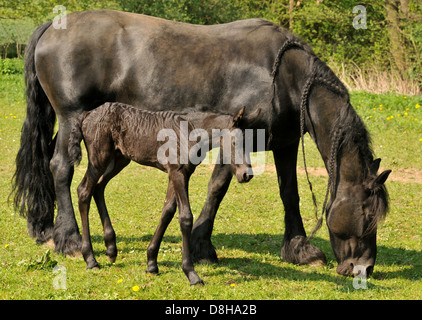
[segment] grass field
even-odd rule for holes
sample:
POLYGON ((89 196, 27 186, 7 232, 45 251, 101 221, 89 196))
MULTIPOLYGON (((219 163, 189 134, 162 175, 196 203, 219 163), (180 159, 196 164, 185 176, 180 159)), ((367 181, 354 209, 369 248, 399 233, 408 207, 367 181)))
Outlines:
MULTIPOLYGON (((167 185, 167 175, 156 170, 132 164, 110 183, 106 192, 106 199, 117 236, 118 256, 115 264, 108 263, 102 238, 102 228, 94 204, 91 211, 91 232, 95 254, 102 268, 97 271, 87 271, 82 257, 67 257, 54 253, 50 247, 37 245, 27 234, 26 221, 18 215, 8 203, 10 183, 14 170, 14 159, 19 146, 20 131, 25 115, 25 103, 21 75, 2 75, 0 82, 0 299, 366 299, 422 299, 422 176, 422 96, 377 95, 352 91, 352 103, 367 125, 372 134, 374 152, 383 159, 381 167, 394 169, 392 178, 387 184, 391 200, 391 211, 378 231, 378 256, 373 276, 368 282, 367 289, 354 289, 352 279, 336 275, 336 265, 325 224, 312 242, 326 253, 329 263, 324 267, 295 266, 284 262, 280 257, 281 243, 284 231, 282 204, 278 194, 278 187, 271 153, 266 154, 268 166, 264 174, 255 177, 250 183, 241 185, 233 181, 218 213, 212 239, 221 263, 214 265, 196 265, 196 271, 205 282, 206 286, 190 287, 181 269, 181 238, 177 219, 173 220, 167 231, 158 257, 160 274, 155 276, 146 275, 146 250, 159 219, 167 185), (67 289, 55 289, 54 285, 62 274, 52 272, 55 264, 65 267, 67 289)), ((212 171, 210 165, 200 165, 191 180, 190 195, 193 212, 197 217, 205 200, 208 181, 212 171)), ((306 230, 311 230, 315 223, 311 198, 304 175, 300 173, 299 178, 302 214, 306 230)), ((309 137, 305 137, 309 166, 317 168, 323 166, 320 157, 309 137)), ((324 175, 311 175, 318 200, 322 203, 327 179, 324 175)), ((76 190, 86 167, 86 153, 82 163, 75 171, 72 186, 73 201, 76 205, 76 190)))

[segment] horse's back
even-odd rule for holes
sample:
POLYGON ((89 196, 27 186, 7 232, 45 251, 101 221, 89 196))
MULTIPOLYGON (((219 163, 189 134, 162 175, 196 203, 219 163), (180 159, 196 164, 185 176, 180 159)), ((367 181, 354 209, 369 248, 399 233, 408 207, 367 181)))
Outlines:
POLYGON ((181 23, 143 15, 107 10, 101 10, 68 14, 66 29, 55 29, 51 26, 41 38, 36 50, 36 68, 41 83, 57 112, 62 108, 77 108, 86 109, 93 108, 107 101, 119 101, 135 105, 141 103, 150 109, 159 110, 173 109, 178 110, 197 104, 208 104, 216 106, 232 106, 237 109, 241 104, 253 103, 267 93, 271 82, 271 68, 280 45, 286 38, 288 32, 266 20, 258 19, 243 20, 221 25, 206 26, 181 23))

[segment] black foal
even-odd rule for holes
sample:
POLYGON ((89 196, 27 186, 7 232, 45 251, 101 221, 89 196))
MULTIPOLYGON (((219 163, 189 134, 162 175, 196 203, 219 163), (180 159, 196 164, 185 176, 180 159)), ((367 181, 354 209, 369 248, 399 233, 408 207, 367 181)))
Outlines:
POLYGON ((147 252, 148 261, 147 272, 158 273, 157 256, 165 230, 179 207, 179 220, 183 243, 182 255, 183 259, 182 268, 192 285, 204 283, 195 272, 190 253, 190 239, 193 219, 188 196, 188 185, 190 176, 205 156, 205 152, 201 152, 204 146, 210 149, 219 146, 221 140, 230 141, 230 154, 222 146, 219 152, 225 154, 224 163, 230 163, 233 171, 239 182, 248 182, 252 177, 249 155, 244 152, 243 144, 236 143, 236 134, 245 134, 239 127, 247 127, 249 122, 259 115, 259 110, 248 118, 243 117, 244 107, 235 116, 205 112, 194 112, 187 114, 168 112, 151 112, 120 103, 106 103, 96 109, 82 114, 74 125, 71 135, 68 151, 73 163, 79 163, 81 156, 80 141, 84 140, 87 149, 89 162, 87 171, 77 190, 83 231, 82 236, 82 253, 89 269, 100 267, 95 259, 90 238, 88 215, 91 199, 94 195, 103 226, 107 257, 114 263, 117 255, 116 238, 107 210, 104 197, 104 191, 108 182, 133 160, 137 163, 157 168, 169 174, 169 181, 166 198, 160 221, 147 252), (191 141, 190 134, 196 130, 201 130, 201 142, 191 141))

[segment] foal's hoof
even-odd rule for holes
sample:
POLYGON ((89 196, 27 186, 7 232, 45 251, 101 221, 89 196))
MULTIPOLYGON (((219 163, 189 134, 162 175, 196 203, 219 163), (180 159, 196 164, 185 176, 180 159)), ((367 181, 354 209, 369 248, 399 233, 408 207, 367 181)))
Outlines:
POLYGON ((117 256, 107 256, 108 259, 110 263, 115 263, 117 256))
POLYGON ((190 282, 190 285, 193 286, 200 285, 204 285, 204 281, 194 272, 192 272, 188 274, 188 278, 190 282))
POLYGON ((196 280, 192 282, 190 282, 191 287, 192 286, 201 285, 205 285, 204 281, 198 277, 198 280, 196 280))
POLYGON ((158 274, 159 272, 158 266, 156 265, 148 265, 146 271, 144 272, 151 274, 158 274))

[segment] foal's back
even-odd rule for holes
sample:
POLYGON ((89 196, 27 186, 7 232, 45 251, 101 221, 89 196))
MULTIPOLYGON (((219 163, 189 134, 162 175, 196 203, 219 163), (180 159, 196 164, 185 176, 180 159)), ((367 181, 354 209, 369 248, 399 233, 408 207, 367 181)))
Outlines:
POLYGON ((141 164, 156 167, 167 172, 167 169, 157 160, 157 151, 164 141, 158 141, 157 137, 160 130, 165 129, 173 130, 179 142, 180 122, 183 119, 178 114, 170 111, 153 112, 133 107, 125 104, 117 103, 106 103, 101 106, 85 114, 82 124, 82 130, 86 145, 92 161, 96 158, 99 162, 104 161, 117 150, 121 152, 127 158, 141 164))

